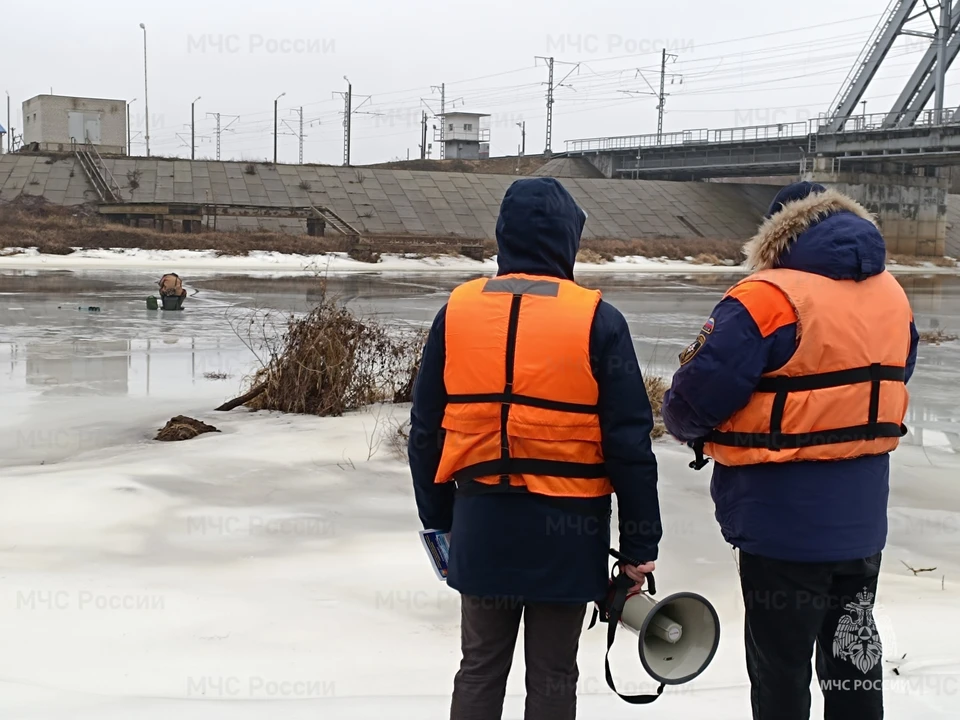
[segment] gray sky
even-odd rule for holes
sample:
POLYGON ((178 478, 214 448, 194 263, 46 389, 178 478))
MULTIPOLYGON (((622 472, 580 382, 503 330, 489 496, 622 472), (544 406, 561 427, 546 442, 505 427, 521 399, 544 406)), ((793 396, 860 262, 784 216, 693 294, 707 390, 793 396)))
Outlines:
MULTIPOLYGON (((660 3, 569 0, 487 0, 471 3, 412 0, 352 0, 340 3, 293 0, 215 2, 90 0, 81 14, 75 2, 11 3, 0 17, 1 85, 13 98, 15 128, 22 100, 44 93, 138 100, 131 106, 134 154, 144 154, 143 22, 147 27, 151 154, 189 156, 190 102, 197 96, 198 157, 215 157, 213 111, 222 113, 222 159, 252 160, 273 157, 273 101, 280 93, 280 162, 297 162, 298 107, 304 107, 306 162, 341 163, 343 154, 342 99, 332 93, 346 91, 345 74, 354 84, 352 163, 363 164, 419 155, 420 110, 440 111, 439 94, 430 87, 446 83, 448 106, 491 114, 491 155, 515 154, 521 138, 517 122, 526 121, 528 154, 544 150, 547 67, 534 56, 555 56, 557 82, 579 62, 581 66, 555 94, 553 150, 560 151, 569 139, 656 132, 656 99, 649 93, 658 85, 661 48, 679 56, 669 64, 664 132, 693 128, 720 128, 805 120, 827 110, 887 3, 874 0, 808 0, 802 3, 674 1, 660 3)), ((868 113, 887 110, 927 45, 926 39, 901 38, 866 98, 868 113)), ((948 105, 960 96, 952 82, 947 89, 948 105)))

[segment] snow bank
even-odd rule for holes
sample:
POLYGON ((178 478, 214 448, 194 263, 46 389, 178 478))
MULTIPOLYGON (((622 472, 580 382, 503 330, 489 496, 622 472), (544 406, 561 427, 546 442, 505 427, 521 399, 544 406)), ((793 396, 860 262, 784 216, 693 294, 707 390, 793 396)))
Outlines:
MULTIPOLYGON (((349 718, 405 720, 446 717, 453 674, 459 661, 458 597, 435 578, 417 538, 419 527, 406 466, 393 453, 386 439, 407 407, 381 408, 336 419, 245 412, 212 414, 197 402, 181 410, 223 430, 181 443, 156 443, 148 438, 165 418, 163 410, 132 439, 129 418, 111 417, 125 441, 52 464, 5 468, 0 486, 0 636, 0 716, 39 720, 213 720, 349 718)), ((946 491, 960 464, 953 454, 907 447, 897 452, 891 530, 876 614, 890 663, 885 666, 889 717, 939 717, 960 703, 960 628, 955 621, 960 579, 960 499, 946 491), (938 570, 915 577, 900 562, 938 570)), ((742 650, 742 609, 735 561, 713 521, 708 472, 689 471, 687 450, 670 441, 657 442, 665 534, 657 572, 661 594, 688 589, 704 594, 716 605, 723 624, 720 652, 709 669, 691 685, 667 689, 651 713, 665 717, 741 720, 749 715, 749 694, 742 650)), ((639 712, 609 693, 603 680, 603 626, 584 633, 581 648, 581 718, 636 718, 639 712)), ((626 693, 651 691, 627 633, 623 633, 612 657, 616 679, 626 693)), ((523 716, 522 638, 508 689, 505 719, 523 716)), ((814 692, 814 718, 822 704, 814 692)))
MULTIPOLYGON (((18 254, 0 254, 0 269, 105 269, 112 268, 167 269, 174 267, 182 271, 213 270, 222 272, 277 271, 292 274, 300 273, 407 272, 448 272, 453 273, 492 272, 496 270, 496 258, 478 261, 462 257, 445 256, 433 258, 408 255, 383 254, 379 263, 365 263, 353 260, 344 253, 332 253, 321 255, 296 255, 253 250, 248 256, 219 255, 214 251, 119 249, 84 249, 65 256, 40 254, 35 248, 7 249, 18 254)), ((630 256, 617 258, 609 263, 577 263, 579 272, 600 273, 734 273, 742 271, 741 266, 703 265, 685 261, 630 256)), ((890 265, 890 271, 897 274, 958 274, 960 268, 945 268, 926 262, 916 266, 890 265)))

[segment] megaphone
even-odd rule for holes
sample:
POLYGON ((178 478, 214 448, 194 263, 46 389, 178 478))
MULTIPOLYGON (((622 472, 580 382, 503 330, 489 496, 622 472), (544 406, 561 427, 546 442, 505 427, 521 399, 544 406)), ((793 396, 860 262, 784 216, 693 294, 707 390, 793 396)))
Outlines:
MULTIPOLYGON (((654 701, 662 694, 664 686, 685 684, 699 676, 711 663, 719 646, 720 626, 718 614, 710 602, 698 594, 690 592, 678 592, 656 602, 651 596, 657 594, 653 573, 646 574, 647 590, 630 594, 629 589, 636 583, 622 572, 611 576, 611 590, 604 604, 595 612, 590 628, 599 618, 608 624, 606 667, 607 685, 620 697, 631 704, 644 704, 654 701), (616 690, 609 665, 609 653, 614 641, 616 630, 621 626, 637 636, 639 658, 646 672, 660 684, 655 695, 626 696, 616 690)), ((642 565, 611 549, 611 554, 619 561, 632 565, 642 565)))

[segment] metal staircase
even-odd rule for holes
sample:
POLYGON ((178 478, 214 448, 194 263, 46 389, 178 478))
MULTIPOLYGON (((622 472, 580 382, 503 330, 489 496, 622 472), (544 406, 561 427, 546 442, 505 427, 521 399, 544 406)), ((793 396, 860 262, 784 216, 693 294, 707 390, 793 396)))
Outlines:
POLYGON ((74 142, 74 153, 90 183, 96 192, 101 202, 108 203, 118 203, 123 201, 121 190, 113 176, 105 165, 101 156, 93 144, 89 142, 81 144, 74 142))
POLYGON ((331 209, 323 206, 318 206, 310 205, 324 221, 328 225, 341 234, 347 236, 353 236, 359 238, 362 234, 354 227, 331 209))

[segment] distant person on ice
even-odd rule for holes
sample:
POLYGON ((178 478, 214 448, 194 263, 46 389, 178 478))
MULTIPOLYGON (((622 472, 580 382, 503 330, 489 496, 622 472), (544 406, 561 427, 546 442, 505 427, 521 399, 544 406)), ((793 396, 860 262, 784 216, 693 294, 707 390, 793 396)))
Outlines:
MULTIPOLYGON (((184 300, 186 296, 186 291, 182 286, 182 282, 179 276, 175 273, 169 273, 162 276, 158 284, 161 298, 171 298, 177 310, 183 306, 184 300)), ((168 310, 168 304, 172 301, 164 300, 164 307, 168 310)))
POLYGON ((754 720, 807 720, 810 711, 811 655, 816 646, 816 664, 827 720, 877 720, 883 716, 881 642, 872 614, 887 529, 890 454, 899 444, 908 403, 907 384, 915 367, 918 337, 908 299, 898 283, 885 269, 886 245, 870 214, 850 197, 805 181, 788 186, 778 193, 759 232, 747 245, 748 264, 755 273, 730 289, 684 353, 662 408, 668 432, 714 458, 712 493, 724 538, 739 549, 739 568, 745 608, 746 657, 754 720))
POLYGON ((461 664, 454 680, 451 720, 495 720, 500 718, 520 622, 523 616, 527 696, 524 720, 571 720, 576 717, 577 651, 587 605, 603 598, 607 592, 612 492, 618 495, 621 552, 643 565, 624 568, 638 590, 654 567, 661 535, 656 463, 650 440, 653 418, 627 324, 620 312, 600 298, 600 293, 575 285, 572 272, 586 216, 557 179, 541 178, 516 181, 505 193, 497 223, 498 277, 474 280, 456 288, 433 322, 414 390, 409 455, 419 515, 424 528, 452 531, 448 585, 461 593, 461 664))

